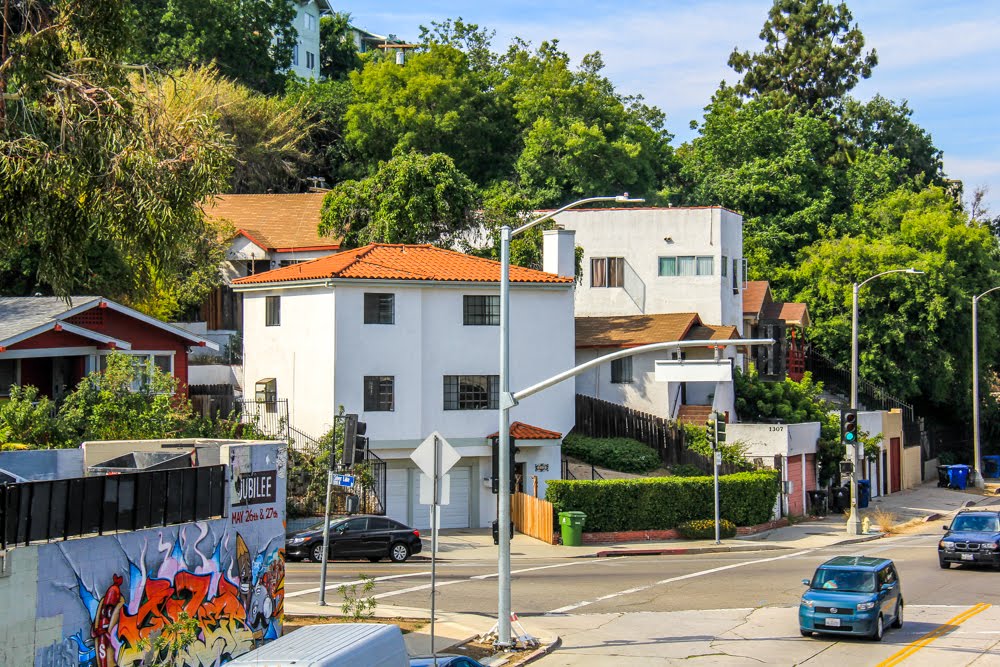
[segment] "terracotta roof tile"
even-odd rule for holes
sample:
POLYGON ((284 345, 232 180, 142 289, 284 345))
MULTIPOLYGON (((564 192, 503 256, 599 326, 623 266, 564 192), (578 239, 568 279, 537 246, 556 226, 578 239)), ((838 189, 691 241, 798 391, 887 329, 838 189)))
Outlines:
POLYGON ((269 251, 283 250, 326 249, 334 250, 340 248, 340 240, 320 236, 318 230, 325 193, 301 193, 297 194, 234 195, 230 194, 216 196, 215 203, 205 208, 206 214, 212 218, 230 221, 238 232, 269 251))
POLYGON ((703 325, 697 313, 663 314, 626 316, 580 317, 576 318, 576 348, 601 347, 632 347, 659 342, 687 340, 721 340, 739 337, 734 326, 703 325))
MULTIPOLYGON (((282 282, 307 281, 334 279, 363 279, 384 280, 471 282, 499 283, 501 263, 429 245, 371 244, 366 246, 235 280, 232 285, 263 284, 282 282)), ((576 279, 525 268, 511 266, 510 277, 511 283, 535 283, 572 284, 576 279)))
MULTIPOLYGON (((517 440, 531 440, 558 439, 562 437, 561 433, 517 421, 510 424, 510 435, 517 440)), ((489 435, 486 439, 496 438, 499 432, 498 430, 489 435)))
POLYGON ((743 315, 759 315, 766 301, 769 301, 769 281, 748 281, 743 293, 743 315))
POLYGON ((811 323, 806 304, 800 303, 770 302, 764 309, 764 317, 772 319, 780 319, 790 324, 808 328, 811 323))

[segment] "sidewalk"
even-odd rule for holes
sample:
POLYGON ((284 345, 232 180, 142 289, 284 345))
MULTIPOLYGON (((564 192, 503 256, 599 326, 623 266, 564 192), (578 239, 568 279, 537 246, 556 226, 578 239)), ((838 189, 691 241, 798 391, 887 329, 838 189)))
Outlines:
MULTIPOLYGON (((719 552, 817 548, 876 540, 883 536, 877 532, 862 536, 846 535, 844 515, 831 515, 822 519, 800 523, 749 536, 723 540, 719 546, 712 540, 672 540, 656 542, 587 545, 576 547, 546 544, 523 535, 516 535, 511 544, 511 561, 550 558, 690 554, 719 552)), ((986 495, 970 490, 965 492, 940 488, 932 481, 917 488, 875 499, 863 515, 882 509, 896 515, 898 524, 917 519, 945 517, 970 504, 1000 504, 1000 496, 986 495)), ((496 562, 497 552, 489 529, 443 530, 439 536, 438 561, 481 561, 496 562)), ((464 642, 485 631, 492 624, 493 616, 439 612, 435 628, 435 645, 439 651, 464 642)), ((322 607, 301 597, 285 600, 285 613, 290 616, 338 616, 340 607, 334 605, 322 607)), ((429 619, 428 609, 380 605, 376 611, 376 617, 429 619)), ((430 625, 408 634, 405 638, 410 655, 426 655, 430 653, 430 625)), ((425 551, 413 559, 430 559, 430 542, 425 540, 425 551)), ((555 639, 542 637, 543 643, 555 639)))

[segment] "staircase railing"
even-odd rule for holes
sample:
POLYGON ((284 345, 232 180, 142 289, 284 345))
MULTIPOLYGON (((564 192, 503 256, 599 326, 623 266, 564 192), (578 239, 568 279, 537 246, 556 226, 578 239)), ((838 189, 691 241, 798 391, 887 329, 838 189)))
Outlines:
MULTIPOLYGON (((859 377, 858 384, 858 402, 869 409, 878 410, 898 409, 902 412, 904 421, 912 422, 916 419, 913 406, 892 395, 884 386, 859 377)), ((807 356, 808 368, 812 374, 814 380, 823 382, 826 387, 835 387, 845 394, 849 394, 851 385, 850 371, 839 366, 831 359, 811 348, 807 356)))

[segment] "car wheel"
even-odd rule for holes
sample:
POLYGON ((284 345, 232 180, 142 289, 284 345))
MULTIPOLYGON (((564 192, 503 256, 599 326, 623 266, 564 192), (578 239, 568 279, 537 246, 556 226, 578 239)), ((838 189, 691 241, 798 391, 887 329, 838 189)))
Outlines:
POLYGON ((812 632, 807 630, 803 629, 800 628, 800 634, 804 637, 810 637, 814 634, 812 632))
POLYGON ((410 554, 410 548, 404 543, 401 542, 391 545, 389 557, 394 562, 400 563, 406 561, 410 554))
POLYGON ((939 565, 941 569, 950 569, 951 563, 946 561, 942 559, 939 559, 939 565))
POLYGON ((323 543, 315 544, 310 553, 311 559, 315 562, 323 562, 323 543))
POLYGON ((370 562, 375 563, 379 562, 382 558, 379 556, 369 556, 368 559, 370 562))
POLYGON ((875 624, 875 628, 871 636, 872 640, 878 642, 882 641, 884 634, 884 622, 883 615, 880 613, 876 620, 875 624))
POLYGON ((898 629, 902 628, 903 622, 904 606, 902 600, 897 602, 894 620, 892 624, 892 628, 898 629))

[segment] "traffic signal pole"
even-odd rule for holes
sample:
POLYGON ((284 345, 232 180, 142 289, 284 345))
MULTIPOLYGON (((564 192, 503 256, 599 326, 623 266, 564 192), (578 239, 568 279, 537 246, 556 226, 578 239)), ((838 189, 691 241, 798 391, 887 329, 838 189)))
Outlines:
POLYGON ((715 544, 721 544, 720 535, 720 511, 719 488, 719 459, 721 452, 719 448, 719 420, 717 416, 714 423, 715 438, 713 444, 713 464, 714 486, 714 507, 715 529, 715 544))

